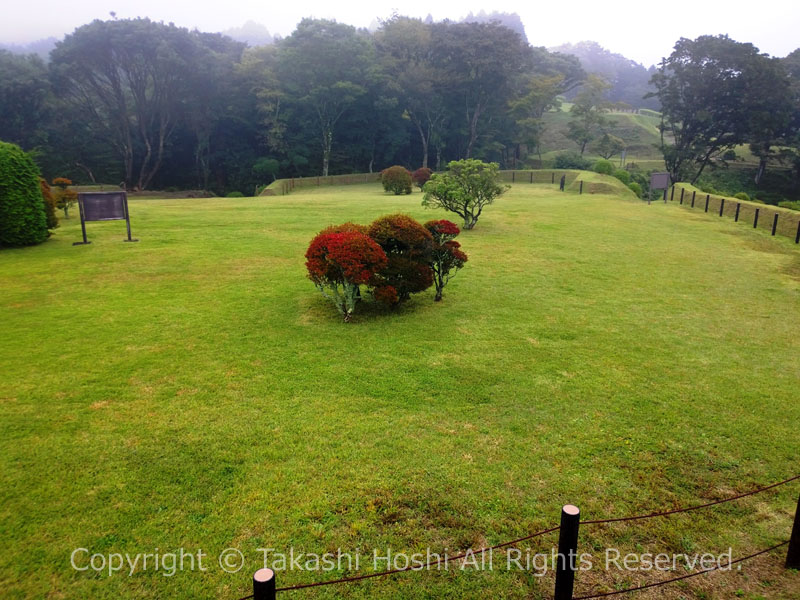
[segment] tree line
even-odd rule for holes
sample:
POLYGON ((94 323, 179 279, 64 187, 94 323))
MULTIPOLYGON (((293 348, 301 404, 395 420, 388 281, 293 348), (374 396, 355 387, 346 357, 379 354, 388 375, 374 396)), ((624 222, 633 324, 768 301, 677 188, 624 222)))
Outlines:
MULTIPOLYGON (((538 151, 547 111, 559 107, 564 95, 574 96, 571 136, 582 152, 590 142, 603 155, 620 150, 620 141, 602 135, 609 90, 615 90, 628 67, 609 70, 607 80, 587 74, 576 56, 529 45, 522 34, 497 22, 435 22, 394 15, 373 33, 330 20, 304 19, 292 34, 271 44, 251 48, 224 35, 199 32, 145 19, 94 21, 75 30, 54 48, 47 63, 34 55, 18 56, 0 50, 0 139, 34 151, 47 178, 61 176, 84 182, 124 183, 129 189, 211 189, 218 193, 234 190, 247 192, 276 178, 376 171, 393 164, 441 170, 450 160, 473 157, 500 163, 503 168, 523 168, 538 151)), ((710 163, 717 164, 735 144, 748 143, 764 161, 797 156, 798 104, 798 52, 784 59, 770 59, 748 44, 708 37, 679 41, 673 54, 652 74, 651 101, 664 106, 663 152, 673 176, 690 177, 710 163), (715 51, 728 58, 709 58, 715 51)), ((637 93, 643 91, 640 69, 634 66, 637 93)))

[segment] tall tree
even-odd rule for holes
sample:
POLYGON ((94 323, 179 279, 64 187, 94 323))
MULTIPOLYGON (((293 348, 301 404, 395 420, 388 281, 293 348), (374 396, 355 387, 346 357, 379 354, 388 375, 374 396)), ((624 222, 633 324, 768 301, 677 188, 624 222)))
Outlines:
POLYGON ((515 31, 494 23, 445 23, 435 24, 432 31, 436 60, 442 64, 444 81, 452 95, 452 110, 463 115, 462 123, 466 133, 464 157, 471 158, 483 126, 495 115, 505 112, 517 79, 530 64, 530 48, 515 31))
POLYGON ((583 155, 587 144, 598 137, 608 122, 604 115, 608 103, 605 99, 605 94, 610 86, 603 78, 590 74, 574 100, 571 110, 571 118, 568 124, 568 131, 567 136, 579 146, 581 155, 583 155))
POLYGON ((516 143, 525 144, 529 149, 536 149, 541 159, 540 144, 542 134, 544 130, 543 116, 546 111, 560 108, 561 102, 558 97, 563 84, 564 75, 559 74, 551 76, 545 76, 527 75, 521 81, 521 88, 518 94, 510 101, 509 108, 516 125, 516 143))
POLYGON ((327 20, 304 19, 290 36, 280 42, 277 68, 278 80, 284 92, 284 97, 297 104, 299 108, 317 123, 317 133, 322 156, 321 175, 328 176, 331 155, 337 124, 342 117, 366 91, 367 71, 375 59, 371 39, 351 26, 327 20))
POLYGON ((747 93, 748 97, 758 97, 768 90, 769 102, 758 102, 747 115, 749 130, 747 135, 751 152, 759 159, 759 165, 754 179, 757 186, 766 172, 768 162, 780 156, 780 150, 776 147, 786 141, 789 132, 795 104, 788 76, 780 59, 768 58, 761 61, 762 65, 753 74, 746 83, 748 87, 747 93))
POLYGON ((43 144, 46 140, 45 124, 52 106, 52 98, 47 73, 47 67, 37 55, 17 55, 5 50, 0 50, 0 126, 0 140, 16 144, 27 150, 43 144))
POLYGON ((376 46, 386 70, 394 80, 397 86, 399 99, 408 118, 412 122, 420 141, 422 154, 421 166, 428 168, 431 144, 441 145, 442 131, 447 119, 447 109, 445 101, 447 91, 440 67, 435 59, 432 43, 431 26, 418 20, 405 17, 396 16, 382 24, 381 28, 375 34, 376 46))
POLYGON ((800 48, 795 50, 784 58, 782 62, 787 74, 793 106, 792 116, 787 130, 785 142, 786 146, 782 149, 780 159, 791 164, 793 168, 795 190, 800 188, 800 48))
POLYGON ((60 42, 52 53, 51 62, 58 86, 75 105, 79 106, 88 122, 103 132, 116 149, 123 162, 125 183, 144 190, 162 166, 167 147, 180 115, 183 99, 191 93, 190 79, 199 58, 197 35, 176 26, 153 22, 148 19, 97 21, 79 28, 60 42))
POLYGON ((746 142, 751 129, 751 115, 774 109, 770 95, 760 86, 766 83, 761 71, 776 73, 771 67, 770 59, 751 44, 736 42, 725 35, 715 36, 702 36, 694 40, 682 38, 677 42, 671 55, 663 60, 651 81, 656 90, 653 94, 660 100, 662 107, 661 148, 668 170, 674 182, 687 179, 694 183, 713 159, 739 144, 746 142))

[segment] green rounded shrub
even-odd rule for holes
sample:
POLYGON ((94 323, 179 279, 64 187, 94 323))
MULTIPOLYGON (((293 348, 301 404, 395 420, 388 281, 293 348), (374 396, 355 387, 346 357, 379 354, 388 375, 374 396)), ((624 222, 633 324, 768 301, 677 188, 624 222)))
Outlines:
POLYGON ((800 211, 800 201, 782 201, 777 204, 781 207, 797 211, 800 211))
POLYGON ((566 152, 557 155, 554 160, 554 168, 559 169, 575 169, 584 170, 588 169, 591 164, 591 162, 575 152, 566 152))
POLYGON ((596 161, 592 167, 592 170, 600 174, 610 175, 614 172, 614 168, 611 162, 602 158, 601 160, 596 161))
POLYGON ((241 198, 245 196, 240 192, 238 191, 231 191, 226 194, 226 198, 241 198))
POLYGON ((413 181, 412 175, 409 170, 402 166, 397 165, 384 169, 381 173, 381 182, 385 191, 392 192, 396 195, 407 194, 411 194, 413 181))
POLYGON ((740 200, 749 201, 751 200, 748 194, 744 192, 740 192, 734 195, 735 198, 740 200))
POLYGON ((642 194, 642 188, 640 184, 636 182, 632 182, 628 184, 628 188, 633 191, 636 195, 637 197, 641 198, 642 194))
POLYGON ((0 142, 0 246, 21 246, 39 244, 48 238, 47 221, 38 168, 30 156, 23 151, 20 147, 10 143, 0 142))
POLYGON ((631 182, 631 176, 629 172, 623 169, 615 169, 612 175, 623 183, 627 185, 631 182))

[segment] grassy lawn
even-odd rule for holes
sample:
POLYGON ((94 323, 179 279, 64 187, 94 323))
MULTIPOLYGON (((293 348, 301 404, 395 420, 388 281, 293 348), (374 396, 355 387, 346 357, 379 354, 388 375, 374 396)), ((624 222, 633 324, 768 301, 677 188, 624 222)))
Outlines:
MULTIPOLYGON (((794 244, 726 219, 620 196, 560 194, 556 186, 517 184, 458 239, 471 259, 434 305, 432 289, 387 314, 365 302, 348 325, 305 277, 303 254, 312 236, 325 225, 403 211, 421 220, 448 216, 421 208, 421 195, 387 197, 376 184, 328 188, 259 199, 131 200, 132 229, 140 243, 124 244, 124 223, 89 223, 90 246, 70 246, 81 237, 78 218, 63 221, 54 238, 39 247, 0 251, 0 542, 0 584, 4 598, 239 598, 250 592, 250 576, 264 562, 258 548, 315 553, 342 551, 366 555, 360 572, 372 570, 372 552, 451 551, 505 541, 556 524, 562 503, 576 503, 586 519, 638 514, 710 501, 787 478, 798 473, 800 406, 800 252, 794 244), (77 547, 100 553, 205 552, 204 572, 138 571, 110 576, 71 568, 69 555, 77 547), (217 564, 217 555, 228 546, 241 549, 247 562, 241 573, 227 574, 217 564)), ((667 518, 581 529, 581 548, 596 555, 596 569, 578 575, 577 593, 610 591, 676 575, 605 571, 600 560, 607 545, 625 552, 732 553, 734 559, 788 539, 799 487, 796 483, 721 507, 667 518)), ((280 594, 284 598, 550 598, 553 579, 499 567, 489 570, 410 573, 360 583, 280 594)), ((706 575, 630 598, 797 598, 800 574, 783 570, 783 549, 743 564, 741 571, 706 575)), ((278 586, 333 579, 345 573, 279 572, 278 586)), ((520 548, 549 553, 557 538, 552 534, 520 548)))

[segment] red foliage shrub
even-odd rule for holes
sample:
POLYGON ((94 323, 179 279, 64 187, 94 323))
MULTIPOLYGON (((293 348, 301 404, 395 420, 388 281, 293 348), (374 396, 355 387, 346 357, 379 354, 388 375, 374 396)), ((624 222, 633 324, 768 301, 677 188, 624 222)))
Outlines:
POLYGON ((399 165, 395 165, 381 171, 381 182, 385 191, 392 191, 395 195, 406 194, 410 194, 412 190, 412 176, 409 170, 399 165))
POLYGON ((354 311, 360 284, 377 284, 376 274, 387 266, 387 256, 380 246, 367 236, 357 231, 347 231, 339 233, 320 233, 312 241, 306 253, 306 266, 310 278, 325 296, 331 299, 342 314, 345 321, 349 321, 354 311))
POLYGON ((432 172, 431 168, 425 167, 421 167, 412 173, 412 178, 415 184, 421 189, 422 189, 425 183, 430 179, 432 172))
POLYGON ((409 216, 401 214, 395 214, 381 217, 373 222, 368 229, 368 235, 375 241, 388 253, 401 253, 415 257, 428 255, 433 245, 433 236, 425 227, 409 216))
POLYGON ((390 306, 398 303, 399 299, 397 291, 393 286, 389 285, 378 287, 373 290, 373 294, 376 300, 390 306))
POLYGON ((53 179, 52 184, 63 189, 72 184, 73 182, 67 178, 59 177, 53 179))
POLYGON ((342 224, 329 226, 320 231, 320 235, 330 233, 345 233, 352 232, 361 233, 366 235, 368 230, 367 226, 362 225, 350 222, 347 222, 342 224))
POLYGON ((449 280, 460 269, 464 266, 468 259, 467 255, 461 250, 460 244, 453 239, 460 233, 459 228, 452 222, 445 220, 435 220, 426 222, 425 227, 433 235, 434 245, 431 255, 430 266, 434 275, 434 282, 436 286, 435 301, 441 301, 443 289, 449 280))
POLYGON ((47 224, 47 228, 50 230, 57 228, 59 224, 57 215, 56 214, 56 201, 51 192, 51 189, 46 180, 40 177, 39 180, 41 190, 45 205, 45 211, 47 224))
POLYGON ((407 300, 411 294, 425 290, 433 284, 433 272, 430 266, 431 255, 434 245, 433 235, 414 219, 405 215, 398 214, 381 217, 371 224, 368 231, 370 237, 382 247, 388 258, 388 265, 378 273, 377 287, 391 286, 396 290, 397 302, 407 300))
POLYGON ((460 230, 456 224, 448 220, 441 219, 443 220, 432 220, 425 223, 424 226, 428 231, 430 231, 436 243, 441 244, 453 239, 460 234, 460 230))

